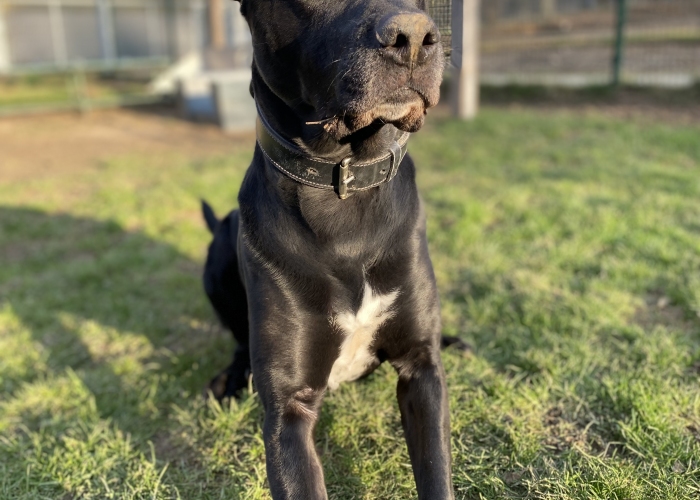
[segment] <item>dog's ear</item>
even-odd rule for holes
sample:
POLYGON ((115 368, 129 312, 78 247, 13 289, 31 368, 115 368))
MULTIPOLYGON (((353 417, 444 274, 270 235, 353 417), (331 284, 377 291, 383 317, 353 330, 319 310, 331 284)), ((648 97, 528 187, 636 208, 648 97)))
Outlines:
POLYGON ((234 2, 238 2, 240 5, 240 12, 245 18, 248 4, 249 4, 250 0, 233 0, 234 2))

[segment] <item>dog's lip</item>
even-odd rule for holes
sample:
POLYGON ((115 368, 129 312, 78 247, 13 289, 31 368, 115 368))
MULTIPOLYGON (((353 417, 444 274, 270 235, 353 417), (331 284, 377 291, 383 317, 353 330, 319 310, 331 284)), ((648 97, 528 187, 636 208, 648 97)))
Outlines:
POLYGON ((406 86, 398 89, 389 95, 371 105, 363 105, 364 99, 346 101, 343 105, 335 106, 333 110, 328 109, 326 113, 322 112, 315 116, 325 116, 326 118, 315 119, 306 122, 307 125, 314 125, 321 126, 326 133, 337 141, 341 141, 347 137, 371 126, 384 125, 390 124, 401 130, 408 132, 414 132, 422 126, 423 118, 429 108, 434 105, 423 91, 412 86, 406 86))
POLYGON ((353 133, 378 121, 387 124, 395 124, 399 123, 412 113, 415 114, 415 109, 420 107, 424 115, 430 106, 428 100, 424 94, 418 90, 409 87, 405 87, 398 90, 394 93, 384 100, 365 110, 359 111, 346 111, 336 114, 346 125, 349 131, 353 133))

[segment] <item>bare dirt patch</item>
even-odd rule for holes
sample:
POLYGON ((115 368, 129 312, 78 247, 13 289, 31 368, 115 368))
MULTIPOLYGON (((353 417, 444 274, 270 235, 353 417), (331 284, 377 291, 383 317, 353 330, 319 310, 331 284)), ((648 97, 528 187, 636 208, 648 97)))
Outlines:
POLYGON ((158 156, 196 158, 225 155, 247 145, 254 145, 254 132, 228 136, 212 125, 196 124, 177 119, 172 111, 162 109, 142 111, 117 109, 104 111, 97 111, 82 115, 72 113, 12 118, 0 120, 0 182, 10 182, 41 176, 51 176, 97 168, 108 159, 116 156, 133 154, 158 156))
MULTIPOLYGON (((232 135, 225 134, 214 125, 186 122, 176 117, 174 111, 167 109, 138 110, 117 109, 103 111, 96 111, 81 115, 74 113, 9 118, 0 120, 0 183, 42 177, 49 177, 98 168, 111 158, 132 154, 163 158, 173 157, 194 159, 226 155, 242 148, 253 148, 254 132, 232 135)), ((487 93, 484 104, 520 108, 536 107, 543 112, 561 109, 584 113, 597 112, 612 114, 624 119, 636 118, 679 123, 700 123, 700 102, 666 105, 651 99, 625 94, 612 102, 596 103, 579 95, 547 95, 540 98, 517 96, 495 98, 487 93)), ((445 106, 436 112, 443 116, 450 113, 445 106)))
POLYGON ((670 298, 663 294, 655 293, 650 293, 645 299, 645 305, 637 308, 632 318, 633 323, 640 326, 646 330, 652 330, 656 325, 676 329, 683 331, 689 331, 698 325, 693 318, 688 316, 685 310, 680 306, 673 304, 670 298))
POLYGON ((544 440, 544 445, 554 453, 562 453, 567 451, 576 446, 584 449, 587 445, 587 428, 574 420, 569 419, 562 409, 558 407, 553 407, 548 410, 543 418, 543 423, 547 430, 547 435, 544 440))

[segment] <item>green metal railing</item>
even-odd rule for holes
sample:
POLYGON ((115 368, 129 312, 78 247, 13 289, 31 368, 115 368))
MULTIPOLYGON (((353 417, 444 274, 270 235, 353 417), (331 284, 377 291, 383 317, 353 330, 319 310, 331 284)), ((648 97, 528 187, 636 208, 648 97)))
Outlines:
POLYGON ((616 30, 612 74, 612 85, 615 87, 619 87, 621 82, 621 73, 623 61, 625 36, 625 29, 627 18, 627 0, 617 0, 616 19, 616 30))

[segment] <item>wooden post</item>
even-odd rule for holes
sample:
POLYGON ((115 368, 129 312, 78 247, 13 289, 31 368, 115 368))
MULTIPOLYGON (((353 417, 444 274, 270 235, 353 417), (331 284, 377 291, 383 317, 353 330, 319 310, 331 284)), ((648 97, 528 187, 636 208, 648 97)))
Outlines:
POLYGON ((209 0, 209 19, 210 41, 210 48, 219 49, 226 47, 226 39, 223 18, 223 5, 221 0, 209 0))
POLYGON ((11 66, 9 44, 8 40, 7 27, 5 19, 5 13, 6 5, 0 3, 0 74, 9 71, 11 66))
POLYGON ((452 102, 453 114, 457 117, 464 119, 473 119, 477 115, 479 103, 479 60, 480 16, 480 0, 453 0, 452 7, 452 63, 453 67, 452 82, 452 102))

